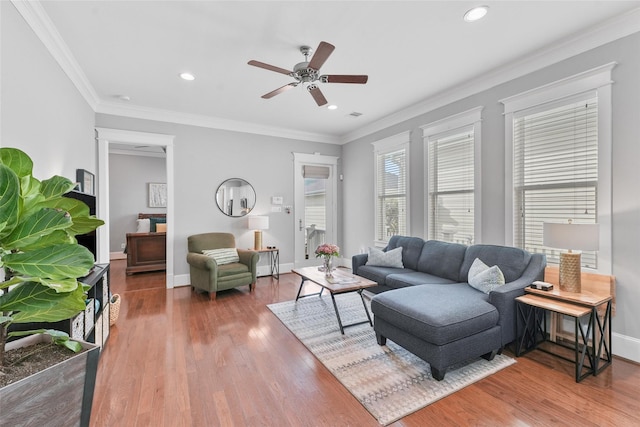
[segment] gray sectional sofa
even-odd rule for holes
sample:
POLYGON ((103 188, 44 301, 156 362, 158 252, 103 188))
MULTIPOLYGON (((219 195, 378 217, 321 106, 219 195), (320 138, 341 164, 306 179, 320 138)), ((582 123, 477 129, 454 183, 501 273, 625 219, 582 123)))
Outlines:
POLYGON ((354 274, 376 281, 380 292, 373 297, 371 305, 374 316, 374 328, 378 343, 383 346, 388 338, 430 363, 432 376, 438 380, 443 379, 447 369, 452 365, 482 356, 490 360, 508 344, 516 339, 516 304, 514 299, 524 293, 524 288, 536 280, 542 280, 546 263, 544 255, 530 253, 522 249, 493 245, 473 245, 469 246, 432 240, 428 241, 415 237, 393 236, 383 251, 387 252, 402 246, 402 268, 367 264, 368 254, 353 255, 352 266, 354 274), (498 266, 504 278, 505 283, 486 293, 469 285, 468 280, 469 271, 476 257, 488 266, 498 266))

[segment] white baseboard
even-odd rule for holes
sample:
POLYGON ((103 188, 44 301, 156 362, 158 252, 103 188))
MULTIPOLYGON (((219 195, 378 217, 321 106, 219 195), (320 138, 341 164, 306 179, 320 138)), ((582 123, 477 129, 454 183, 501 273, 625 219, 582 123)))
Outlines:
POLYGON ((640 339, 635 338, 616 333, 612 333, 612 346, 613 354, 620 357, 633 361, 640 364, 640 339))
POLYGON ((190 285, 190 275, 188 274, 184 274, 180 275, 174 275, 173 282, 173 287, 188 286, 190 285))
POLYGON ((111 252, 110 255, 110 260, 127 259, 127 255, 123 252, 111 252))

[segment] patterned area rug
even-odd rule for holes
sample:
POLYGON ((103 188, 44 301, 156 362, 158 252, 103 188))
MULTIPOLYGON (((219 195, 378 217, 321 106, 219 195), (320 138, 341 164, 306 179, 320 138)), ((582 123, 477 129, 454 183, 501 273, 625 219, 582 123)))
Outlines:
MULTIPOLYGON (((387 339, 387 346, 378 346, 372 326, 366 324, 345 328, 345 335, 341 335, 330 296, 311 297, 268 305, 268 307, 361 403, 383 426, 389 424, 512 364, 516 361, 504 355, 498 355, 490 362, 480 358, 476 360, 450 368, 441 382, 432 379, 429 364, 387 339)), ((362 302, 356 293, 335 296, 344 325, 366 320, 362 302)))

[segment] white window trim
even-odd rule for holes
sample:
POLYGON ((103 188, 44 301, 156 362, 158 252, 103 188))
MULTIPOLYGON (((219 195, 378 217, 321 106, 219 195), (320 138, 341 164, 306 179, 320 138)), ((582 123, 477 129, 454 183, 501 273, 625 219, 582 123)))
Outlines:
POLYGON ((474 240, 477 244, 482 242, 482 215, 481 202, 482 198, 481 189, 482 188, 481 181, 481 137, 482 131, 481 127, 483 106, 480 106, 419 127, 423 130, 424 176, 424 233, 424 239, 428 239, 429 233, 429 198, 428 193, 429 185, 428 181, 429 177, 429 169, 428 146, 430 141, 439 138, 456 131, 461 131, 465 128, 472 128, 474 133, 474 240))
POLYGON ((514 228, 513 213, 513 120, 518 111, 549 103, 580 94, 595 91, 598 98, 598 214, 599 231, 598 272, 602 274, 612 274, 612 113, 612 70, 618 63, 612 62, 546 85, 500 100, 504 106, 505 126, 505 244, 513 245, 514 228))
POLYGON ((406 166, 405 175, 406 181, 405 185, 406 189, 406 206, 405 219, 407 230, 407 235, 410 235, 410 151, 411 131, 406 131, 371 143, 374 147, 374 154, 373 158, 374 164, 374 243, 375 247, 385 247, 388 242, 377 239, 376 214, 379 206, 378 193, 378 187, 377 164, 378 156, 402 149, 405 149, 406 166))

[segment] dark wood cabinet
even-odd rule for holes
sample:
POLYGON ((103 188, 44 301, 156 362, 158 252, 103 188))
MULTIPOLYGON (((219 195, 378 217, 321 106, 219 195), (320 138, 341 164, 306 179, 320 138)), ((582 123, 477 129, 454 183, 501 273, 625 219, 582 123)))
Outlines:
POLYGON ((126 237, 127 241, 126 252, 127 250, 127 263, 126 274, 131 275, 135 273, 153 271, 166 270, 166 233, 162 232, 152 232, 148 233, 127 233, 126 237))

